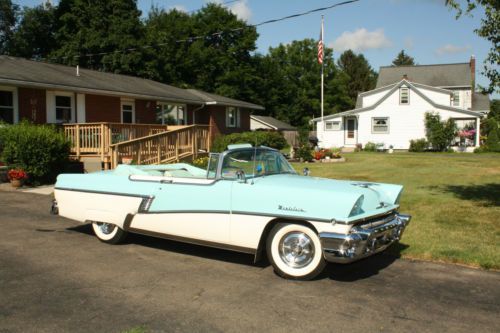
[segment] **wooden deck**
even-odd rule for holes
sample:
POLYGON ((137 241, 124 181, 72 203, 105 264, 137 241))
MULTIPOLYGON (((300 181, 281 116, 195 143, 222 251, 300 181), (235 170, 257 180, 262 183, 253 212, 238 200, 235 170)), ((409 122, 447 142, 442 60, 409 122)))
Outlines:
POLYGON ((105 168, 114 168, 124 158, 132 158, 136 164, 151 164, 168 163, 189 157, 196 157, 200 151, 208 152, 210 145, 209 125, 172 126, 149 124, 94 123, 86 123, 82 124, 63 124, 66 137, 71 141, 71 156, 79 160, 85 157, 99 157, 105 168))

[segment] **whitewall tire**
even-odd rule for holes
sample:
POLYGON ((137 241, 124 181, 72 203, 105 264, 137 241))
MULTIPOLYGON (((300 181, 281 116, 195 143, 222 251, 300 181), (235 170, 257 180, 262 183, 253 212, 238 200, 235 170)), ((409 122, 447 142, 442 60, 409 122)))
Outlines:
POLYGON ((113 224, 101 222, 92 222, 92 227, 94 232, 98 239, 104 242, 111 244, 117 244, 121 242, 126 238, 127 232, 117 226, 113 224))
POLYGON ((273 227, 273 228, 268 236, 266 246, 268 258, 274 269, 277 274, 285 278, 303 280, 308 280, 312 279, 322 272, 326 266, 326 262, 323 257, 321 245, 319 237, 314 230, 306 226, 297 224, 285 223, 280 223, 273 227))

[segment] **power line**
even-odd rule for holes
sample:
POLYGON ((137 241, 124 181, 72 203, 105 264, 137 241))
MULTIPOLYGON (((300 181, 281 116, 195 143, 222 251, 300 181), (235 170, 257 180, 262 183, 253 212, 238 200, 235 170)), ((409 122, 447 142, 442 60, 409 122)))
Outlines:
MULTIPOLYGON (((318 8, 295 14, 275 19, 268 20, 255 24, 248 25, 244 27, 230 29, 225 31, 223 30, 207 35, 192 36, 185 38, 169 42, 159 43, 152 45, 147 45, 131 48, 106 52, 92 53, 71 56, 57 57, 53 57, 47 60, 75 58, 77 59, 87 57, 103 56, 106 55, 138 51, 140 49, 145 49, 159 47, 174 43, 194 42, 194 41, 203 39, 208 40, 214 38, 221 38, 223 34, 231 32, 238 32, 248 28, 257 27, 269 24, 283 21, 299 17, 308 15, 313 13, 320 12, 361 1, 362 0, 348 0, 337 3, 324 7, 318 8)), ((222 3, 225 4, 240 1, 242 0, 233 0, 222 3)))

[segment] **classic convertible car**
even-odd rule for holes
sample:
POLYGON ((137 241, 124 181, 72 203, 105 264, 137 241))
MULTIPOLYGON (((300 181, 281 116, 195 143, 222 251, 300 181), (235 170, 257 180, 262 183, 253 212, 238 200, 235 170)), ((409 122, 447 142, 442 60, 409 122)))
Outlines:
POLYGON ((278 150, 265 147, 254 147, 245 144, 229 146, 226 152, 210 154, 207 170, 183 163, 151 166, 119 165, 115 170, 84 174, 62 174, 57 179, 53 212, 62 216, 82 222, 90 222, 97 237, 103 242, 115 244, 123 240, 127 232, 138 233, 254 254, 256 262, 265 252, 277 273, 282 277, 294 279, 311 279, 323 270, 327 262, 348 263, 384 250, 400 238, 411 217, 397 213, 403 186, 368 182, 332 180, 298 175, 278 150))

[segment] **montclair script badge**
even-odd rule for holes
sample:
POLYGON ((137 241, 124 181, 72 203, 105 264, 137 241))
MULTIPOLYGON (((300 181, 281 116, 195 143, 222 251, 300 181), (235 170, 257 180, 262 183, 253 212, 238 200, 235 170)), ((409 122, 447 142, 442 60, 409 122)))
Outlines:
POLYGON ((286 211, 299 212, 304 212, 306 211, 301 208, 298 208, 294 206, 295 207, 290 207, 279 205, 278 208, 278 210, 286 211))

